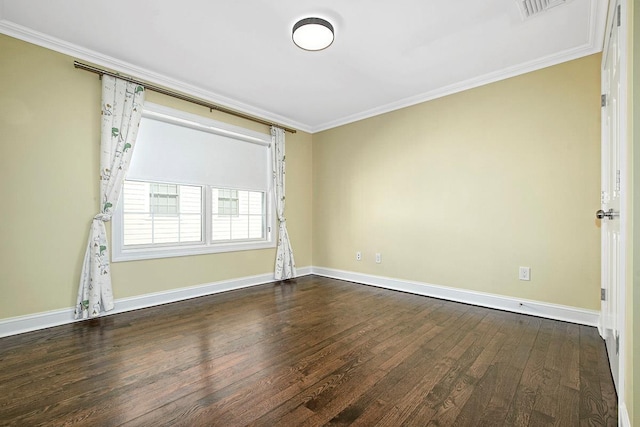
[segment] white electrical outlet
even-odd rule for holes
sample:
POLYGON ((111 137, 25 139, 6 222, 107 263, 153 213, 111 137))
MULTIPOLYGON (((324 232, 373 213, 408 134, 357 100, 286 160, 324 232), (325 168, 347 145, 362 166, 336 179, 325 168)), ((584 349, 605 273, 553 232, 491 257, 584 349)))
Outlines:
POLYGON ((375 256, 375 262, 379 264, 380 262, 381 264, 381 255, 380 253, 376 253, 375 256))
POLYGON ((530 281, 531 272, 531 268, 529 267, 519 267, 519 280, 526 281, 530 281))
POLYGON ((357 261, 361 261, 362 259, 362 253, 359 251, 357 251, 356 254, 356 259, 357 261))

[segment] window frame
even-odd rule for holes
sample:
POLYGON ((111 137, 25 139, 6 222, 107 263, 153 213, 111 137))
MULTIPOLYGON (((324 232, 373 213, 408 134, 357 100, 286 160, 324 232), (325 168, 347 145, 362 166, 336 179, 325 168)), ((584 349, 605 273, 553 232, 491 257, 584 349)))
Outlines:
MULTIPOLYGON (((124 203, 119 203, 113 216, 114 224, 114 229, 112 229, 112 237, 115 245, 115 234, 114 236, 116 212, 119 216, 117 226, 121 228, 122 232, 120 235, 122 240, 118 243, 125 252, 141 249, 141 250, 167 247, 168 248, 175 247, 196 246, 201 245, 206 243, 203 237, 205 232, 205 224, 202 219, 200 225, 200 241, 188 241, 164 243, 156 243, 129 245, 124 245, 124 203)), ((197 185, 151 181, 130 180, 127 182, 135 182, 147 184, 151 186, 154 184, 163 184, 176 185, 180 193, 179 187, 182 185, 193 187, 198 187, 200 190, 200 197, 201 209, 200 214, 201 218, 204 212, 204 206, 205 198, 203 193, 206 187, 202 185, 197 185)), ((180 218, 181 213, 178 205, 178 213, 174 215, 172 214, 160 214, 152 212, 151 207, 151 196, 149 199, 149 212, 142 213, 150 216, 152 223, 152 229, 155 228, 155 219, 173 217, 180 218)), ((124 198, 124 191, 121 191, 120 197, 124 198)), ((137 212, 131 212, 129 213, 140 214, 137 212)), ((192 215, 188 213, 185 215, 192 215)))
MULTIPOLYGON (((128 247, 124 246, 124 221, 123 204, 120 199, 113 214, 111 235, 112 245, 112 262, 118 262, 208 254, 274 248, 276 244, 275 233, 275 207, 273 191, 273 181, 267 176, 268 187, 266 191, 247 188, 230 188, 239 191, 258 191, 264 193, 265 221, 265 239, 251 239, 219 242, 212 239, 212 201, 211 188, 221 188, 207 183, 144 181, 171 184, 198 186, 202 188, 202 242, 168 243, 156 244, 128 247)), ((244 136, 248 143, 261 143, 265 145, 270 144, 270 136, 235 126, 229 125, 199 116, 148 103, 144 108, 143 117, 147 117, 173 124, 207 132, 218 133, 232 137, 244 136)), ((268 171, 271 169, 271 152, 267 146, 268 171)))
MULTIPOLYGON (((240 207, 238 203, 238 210, 237 214, 221 214, 217 212, 214 213, 213 204, 214 197, 212 193, 214 189, 221 190, 228 190, 235 191, 238 196, 238 202, 240 198, 238 193, 242 192, 253 193, 258 193, 262 195, 264 214, 259 216, 264 217, 264 223, 262 224, 263 230, 266 233, 270 232, 270 226, 267 221, 267 202, 266 198, 268 193, 262 191, 235 189, 222 189, 210 186, 205 189, 209 192, 210 202, 210 207, 208 220, 211 224, 207 231, 211 240, 212 244, 221 244, 245 241, 263 241, 264 239, 249 238, 243 239, 214 239, 213 234, 213 226, 214 216, 232 219, 237 219, 243 216, 247 216, 247 221, 253 216, 258 216, 258 215, 250 213, 244 214, 240 214, 240 207)), ((231 225, 230 232, 233 227, 231 225)), ((218 202, 220 199, 218 196, 218 202)))

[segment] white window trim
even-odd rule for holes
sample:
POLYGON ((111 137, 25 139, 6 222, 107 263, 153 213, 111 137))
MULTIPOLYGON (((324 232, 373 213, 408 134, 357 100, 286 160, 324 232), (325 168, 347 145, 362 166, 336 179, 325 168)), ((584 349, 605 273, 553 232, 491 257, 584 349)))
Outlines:
MULTIPOLYGON (((118 262, 208 254, 241 251, 267 249, 276 247, 275 230, 275 209, 272 180, 268 177, 269 188, 265 195, 266 223, 266 239, 254 241, 249 240, 222 243, 212 242, 211 235, 211 220, 210 216, 211 197, 207 192, 205 185, 196 183, 175 183, 189 185, 203 185, 204 216, 202 227, 203 241, 195 243, 181 243, 150 247, 125 248, 123 244, 124 240, 123 215, 123 203, 118 202, 112 220, 112 262, 118 262)), ((202 131, 229 136, 245 142, 269 146, 271 142, 271 136, 199 116, 150 103, 146 103, 144 107, 143 116, 202 131)), ((271 168, 271 153, 268 149, 269 171, 271 168)), ((239 188, 238 190, 252 190, 239 188)))

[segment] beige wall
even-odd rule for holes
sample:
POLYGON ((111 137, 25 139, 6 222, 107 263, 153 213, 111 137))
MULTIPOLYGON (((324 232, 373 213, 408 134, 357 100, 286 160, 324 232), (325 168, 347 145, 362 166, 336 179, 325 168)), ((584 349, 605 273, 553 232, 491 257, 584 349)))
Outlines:
POLYGON ((358 272, 599 310, 600 254, 600 231, 593 217, 599 206, 600 177, 600 55, 595 55, 322 132, 314 135, 313 146, 313 265, 358 272), (518 281, 518 266, 531 266, 531 282, 518 281), (374 252, 382 253, 382 264, 374 263, 374 252), (355 261, 355 251, 363 251, 363 261, 355 261))
MULTIPOLYGON (((0 319, 74 306, 90 220, 97 212, 99 147, 100 83, 96 75, 74 69, 72 58, 0 34, 0 172, 2 209, 0 227, 0 319)), ((115 298, 121 298, 273 271, 275 249, 133 262, 113 263, 112 268, 115 298)), ((287 222, 298 267, 311 266, 311 135, 300 132, 294 135, 287 134, 287 222)), ((241 120, 157 94, 149 93, 147 100, 267 133, 267 127, 241 120)))
MULTIPOLYGON (((592 218, 598 199, 599 109, 593 105, 598 96, 598 56, 594 56, 468 91, 314 135, 312 163, 311 136, 305 133, 287 134, 288 182, 288 222, 298 266, 312 265, 311 172, 313 162, 313 235, 313 264, 594 309, 598 309, 598 230, 592 218), (517 269, 521 265, 532 266, 532 282, 518 282, 517 269), (373 264, 373 252, 382 252, 383 264, 373 264), (364 261, 354 261, 355 250, 364 252, 364 261)), ((95 75, 73 69, 70 57, 0 35, 0 125, 0 172, 5 221, 0 221, 0 319, 73 306, 89 219, 96 213, 98 190, 97 181, 100 83, 95 75)), ((112 266, 116 298, 126 297, 267 272, 273 267, 273 250, 256 251, 118 263, 112 266)), ((206 109, 150 92, 147 100, 211 117, 206 109)), ((212 117, 266 132, 265 127, 214 112, 212 117)))

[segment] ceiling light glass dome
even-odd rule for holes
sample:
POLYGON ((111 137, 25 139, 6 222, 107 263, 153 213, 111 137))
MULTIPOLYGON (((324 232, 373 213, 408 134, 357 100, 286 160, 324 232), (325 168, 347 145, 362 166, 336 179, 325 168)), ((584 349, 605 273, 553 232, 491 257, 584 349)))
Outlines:
POLYGON ((292 37, 295 44, 302 49, 310 51, 316 51, 325 49, 333 43, 334 37, 334 27, 327 21, 320 18, 306 18, 299 21, 293 26, 292 37))

